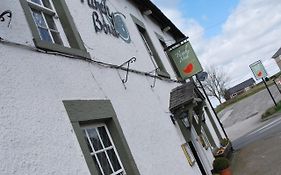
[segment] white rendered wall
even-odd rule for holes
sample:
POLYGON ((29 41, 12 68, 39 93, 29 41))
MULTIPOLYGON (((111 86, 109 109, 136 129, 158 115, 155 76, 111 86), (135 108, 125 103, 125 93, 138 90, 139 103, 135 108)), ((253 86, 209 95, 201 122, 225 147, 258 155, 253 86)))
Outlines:
MULTIPOLYGON (((74 59, 37 52, 28 48, 0 43, 0 141, 0 174, 14 174, 18 175, 29 174, 38 174, 42 175, 49 174, 71 174, 84 175, 89 174, 88 168, 62 102, 62 100, 84 100, 107 99, 111 101, 116 112, 125 136, 141 175, 183 175, 187 174, 194 175, 200 174, 197 168, 189 166, 181 148, 184 141, 176 126, 174 126, 170 120, 168 107, 170 90, 180 84, 157 80, 155 88, 151 88, 154 79, 129 72, 129 78, 126 91, 116 70, 74 59)), ((67 1, 75 23, 85 43, 92 49, 88 49, 93 58, 110 63, 121 64, 132 56, 136 56, 137 60, 131 68, 143 71, 150 71, 154 69, 143 45, 140 40, 136 29, 128 13, 132 13, 136 16, 141 15, 126 1, 114 1, 116 7, 126 14, 126 23, 131 35, 132 43, 128 44, 109 35, 102 33, 96 34, 92 27, 91 11, 86 4, 82 4, 78 1, 67 1)), ((32 36, 21 6, 18 1, 2 0, 0 8, 0 13, 5 10, 11 10, 13 14, 12 22, 9 29, 4 23, 0 23, 0 37, 10 41, 33 46, 32 36)), ((153 42, 159 51, 161 44, 157 45, 156 37, 152 36, 153 42)), ((172 71, 167 61, 163 61, 168 71, 172 71)), ((146 28, 149 32, 153 30, 147 24, 146 28)), ((125 71, 120 71, 120 76, 125 76, 125 71)), ((161 58, 165 53, 160 53, 161 58)), ((159 32, 159 28, 154 30, 159 32)), ((173 76, 173 72, 168 72, 173 76)))

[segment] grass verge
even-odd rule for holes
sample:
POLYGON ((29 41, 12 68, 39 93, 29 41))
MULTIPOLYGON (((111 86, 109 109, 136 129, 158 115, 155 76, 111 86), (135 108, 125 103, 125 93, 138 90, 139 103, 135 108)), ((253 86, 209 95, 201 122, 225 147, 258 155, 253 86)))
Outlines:
POLYGON ((264 120, 274 114, 281 111, 281 102, 280 100, 277 104, 277 106, 270 107, 269 109, 268 109, 263 113, 261 118, 263 119, 261 120, 264 120))

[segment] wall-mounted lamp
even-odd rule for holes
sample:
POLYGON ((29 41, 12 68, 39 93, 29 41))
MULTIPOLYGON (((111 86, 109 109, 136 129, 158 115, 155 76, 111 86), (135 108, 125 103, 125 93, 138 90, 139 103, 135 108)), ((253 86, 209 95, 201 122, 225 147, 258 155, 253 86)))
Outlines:
POLYGON ((143 14, 147 16, 152 14, 152 10, 146 10, 142 12, 144 13, 143 14))
POLYGON ((190 123, 188 119, 188 114, 185 112, 181 114, 180 118, 183 123, 184 124, 186 128, 190 128, 191 127, 190 123))
POLYGON ((163 28, 162 31, 165 32, 169 31, 171 28, 170 26, 167 26, 163 28))

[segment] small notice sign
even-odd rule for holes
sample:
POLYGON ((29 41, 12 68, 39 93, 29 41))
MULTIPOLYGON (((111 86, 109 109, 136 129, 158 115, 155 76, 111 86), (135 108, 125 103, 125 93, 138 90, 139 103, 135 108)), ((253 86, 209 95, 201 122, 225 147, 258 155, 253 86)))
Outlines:
POLYGON ((264 78, 266 78, 268 74, 267 73, 261 61, 259 60, 249 66, 253 73, 257 81, 258 80, 264 78))
POLYGON ((201 65, 189 41, 186 40, 179 43, 173 47, 172 47, 166 50, 171 60, 177 69, 177 70, 179 74, 182 79, 186 79, 191 77, 196 74, 202 71, 203 70, 201 65))

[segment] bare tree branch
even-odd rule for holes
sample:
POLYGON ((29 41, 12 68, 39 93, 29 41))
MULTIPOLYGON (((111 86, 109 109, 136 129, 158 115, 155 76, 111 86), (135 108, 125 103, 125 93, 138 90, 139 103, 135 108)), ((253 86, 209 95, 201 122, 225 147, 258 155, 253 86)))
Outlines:
POLYGON ((203 82, 202 83, 205 89, 208 96, 212 96, 216 98, 220 103, 222 103, 222 99, 224 98, 226 90, 226 85, 229 80, 229 78, 225 72, 221 69, 217 68, 213 66, 210 66, 206 71, 208 74, 208 78, 203 82))

